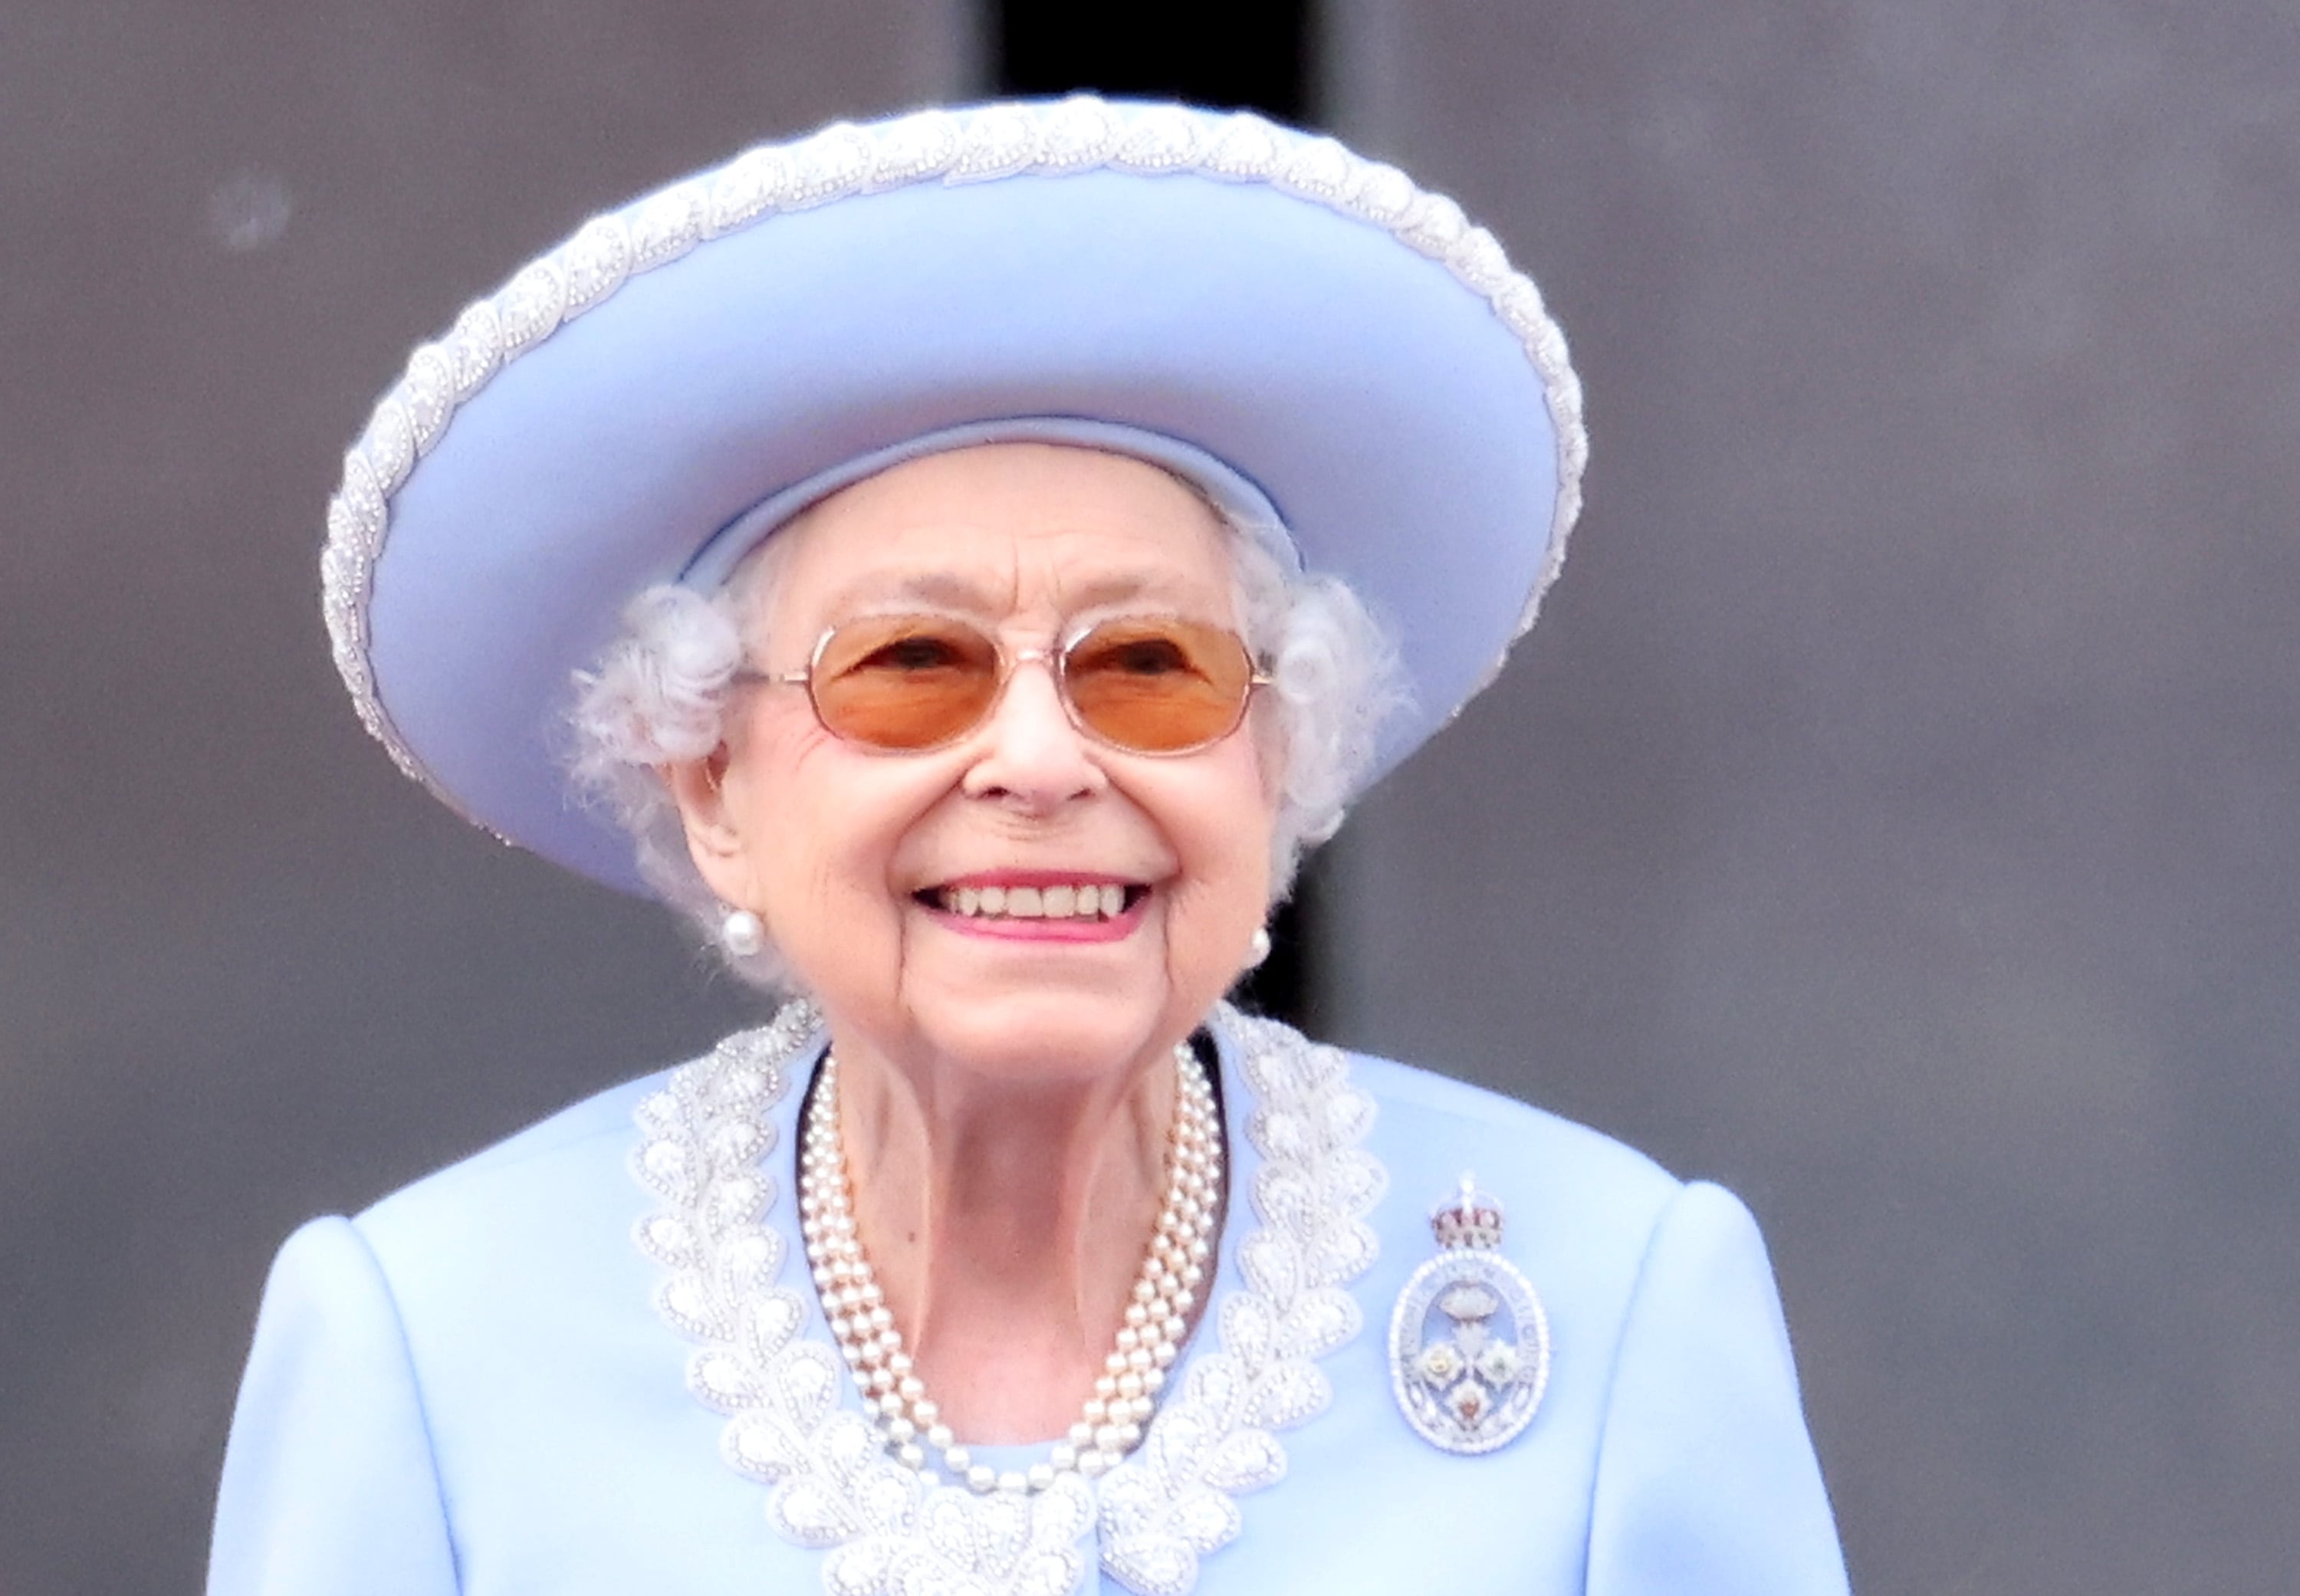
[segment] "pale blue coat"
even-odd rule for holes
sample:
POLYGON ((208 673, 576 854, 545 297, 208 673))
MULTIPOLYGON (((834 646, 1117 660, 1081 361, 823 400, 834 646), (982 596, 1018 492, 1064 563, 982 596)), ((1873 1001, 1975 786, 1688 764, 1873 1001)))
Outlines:
MULTIPOLYGON (((1829 1596, 1846 1588, 1830 1511, 1804 1420, 1781 1312, 1757 1227, 1740 1202, 1716 1185, 1681 1183, 1617 1142, 1520 1103, 1391 1061, 1352 1057, 1351 1076, 1379 1108, 1365 1147, 1388 1168, 1388 1194, 1368 1215, 1380 1255, 1353 1284, 1365 1327, 1320 1363, 1334 1391, 1328 1410, 1283 1434, 1285 1477, 1238 1500, 1243 1532, 1199 1562, 1203 1596, 1512 1592, 1521 1596, 1829 1596), (1552 1379, 1530 1428, 1489 1456, 1448 1456, 1414 1434, 1390 1392, 1386 1329, 1400 1285, 1433 1251, 1426 1214, 1467 1169, 1508 1209, 1505 1251, 1543 1295, 1555 1351, 1552 1379)), ((821 1591, 822 1554, 787 1542, 767 1521, 764 1488, 721 1460, 721 1417, 700 1405, 685 1381, 690 1346, 660 1318, 653 1299, 664 1270, 633 1243, 634 1226, 660 1205, 631 1176, 635 1108, 662 1077, 604 1092, 350 1218, 314 1220, 287 1243, 269 1282, 223 1469, 210 1596, 771 1596, 821 1591)), ((1220 1039, 1235 1193, 1252 1192, 1259 1153, 1241 1130, 1255 1104, 1229 1035, 1220 1039)), ((1238 1283, 1237 1243, 1252 1221, 1233 1201, 1209 1326, 1238 1283)), ((769 1217, 800 1260, 787 1168, 776 1169, 784 1195, 769 1217)), ((798 1090, 779 1102, 776 1164, 788 1160, 798 1090)), ((1206 1352, 1202 1325, 1184 1366, 1206 1352)))

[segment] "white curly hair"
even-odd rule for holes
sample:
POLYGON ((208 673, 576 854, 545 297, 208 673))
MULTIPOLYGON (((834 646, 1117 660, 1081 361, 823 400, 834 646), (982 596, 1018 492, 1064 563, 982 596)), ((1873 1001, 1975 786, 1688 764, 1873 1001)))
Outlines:
MULTIPOLYGON (((633 837, 638 870, 662 900, 687 917, 736 974, 762 988, 788 990, 794 978, 771 944, 751 955, 732 954, 718 940, 728 909, 705 884, 689 855, 681 816, 659 773, 663 766, 706 757, 721 744, 729 692, 758 636, 745 636, 749 620, 770 611, 785 539, 765 537, 714 594, 669 583, 646 588, 624 609, 621 631, 591 670, 577 673, 568 766, 579 796, 612 817, 633 837)), ((1255 714, 1271 717, 1280 795, 1271 842, 1272 903, 1288 893, 1304 854, 1339 828, 1347 802, 1373 763, 1380 726, 1407 702, 1403 671, 1390 637, 1354 590, 1337 576, 1290 572, 1269 549, 1275 529, 1251 525, 1210 503, 1225 528, 1246 641, 1273 678, 1258 696, 1255 714)))

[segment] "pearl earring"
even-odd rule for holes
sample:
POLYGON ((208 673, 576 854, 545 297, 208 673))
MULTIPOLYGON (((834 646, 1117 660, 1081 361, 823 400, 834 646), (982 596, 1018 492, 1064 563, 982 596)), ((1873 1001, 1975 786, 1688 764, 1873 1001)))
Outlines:
POLYGON ((1250 941, 1247 968, 1257 968, 1266 960, 1271 952, 1272 945, 1270 935, 1266 927, 1256 927, 1250 941))
POLYGON ((720 927, 719 940, 722 948, 729 955, 738 958, 748 958, 759 954, 765 947, 765 929, 759 917, 749 910, 735 909, 726 914, 720 927))

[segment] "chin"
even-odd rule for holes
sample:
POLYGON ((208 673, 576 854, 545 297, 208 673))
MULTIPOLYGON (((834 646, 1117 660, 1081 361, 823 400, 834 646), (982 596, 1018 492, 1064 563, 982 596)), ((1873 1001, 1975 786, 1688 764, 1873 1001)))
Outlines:
POLYGON ((1126 1073, 1146 1058, 1163 1051, 1196 1025, 1200 1013, 1181 1014, 1164 994, 1128 995, 1072 989, 1025 988, 987 992, 976 987, 942 1002, 920 1002, 911 1009, 912 1028, 931 1050, 982 1074, 1015 1082, 1078 1083, 1126 1073))

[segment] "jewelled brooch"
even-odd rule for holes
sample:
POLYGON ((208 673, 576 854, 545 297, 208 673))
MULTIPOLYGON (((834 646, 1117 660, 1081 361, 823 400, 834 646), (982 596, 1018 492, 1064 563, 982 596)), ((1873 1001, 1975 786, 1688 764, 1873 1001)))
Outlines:
POLYGON ((1522 1273, 1499 1253, 1504 1219, 1500 1202, 1480 1193, 1466 1173, 1457 1193, 1435 1208, 1429 1219, 1439 1251, 1418 1268, 1399 1293, 1391 1320, 1389 1354, 1393 1392, 1408 1423, 1429 1442, 1448 1452, 1471 1456, 1495 1451, 1521 1434, 1535 1415, 1547 1382, 1551 1351, 1547 1320, 1537 1293, 1522 1273))

